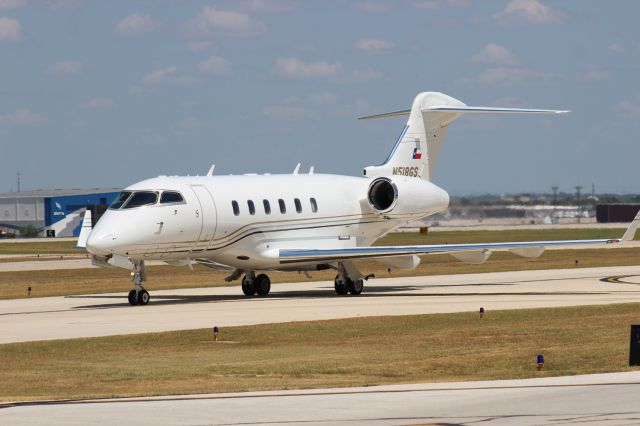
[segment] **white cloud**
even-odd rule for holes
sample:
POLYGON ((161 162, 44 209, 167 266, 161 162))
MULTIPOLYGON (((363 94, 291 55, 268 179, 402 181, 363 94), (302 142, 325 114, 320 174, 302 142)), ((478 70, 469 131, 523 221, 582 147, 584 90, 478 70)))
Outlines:
POLYGON ((388 50, 394 47, 396 45, 393 43, 382 39, 368 38, 364 38, 366 39, 361 39, 355 43, 356 48, 363 50, 367 52, 379 52, 388 50))
POLYGON ((197 53, 202 52, 208 49, 214 45, 211 41, 194 41, 188 43, 187 46, 192 52, 197 53))
POLYGON ((0 125, 27 126, 40 125, 48 123, 48 118, 45 116, 33 113, 30 109, 20 109, 12 113, 4 115, 0 115, 0 125))
POLYGON ((109 98, 103 98, 97 97, 99 98, 94 98, 87 101, 82 104, 82 107, 88 109, 104 109, 113 107, 115 105, 113 100, 109 98))
POLYGON ((354 7, 359 10, 370 13, 379 13, 387 11, 387 5, 381 1, 375 0, 367 0, 365 1, 360 1, 355 4, 354 7))
POLYGON ((320 93, 312 95, 309 95, 308 99, 312 104, 320 106, 329 105, 335 104, 338 100, 338 96, 336 94, 328 92, 323 92, 325 93, 320 93))
POLYGON ((178 122, 178 126, 183 129, 190 130, 201 128, 205 126, 206 124, 204 121, 195 117, 188 117, 178 122))
POLYGON ((289 12, 296 9, 298 6, 298 2, 291 0, 243 0, 236 3, 240 8, 244 10, 258 12, 289 12))
POLYGON ((608 49, 609 51, 614 53, 621 54, 625 53, 626 49, 625 48, 622 44, 616 43, 614 43, 610 45, 609 44, 608 49))
POLYGON ((365 100, 361 99, 357 99, 353 104, 345 104, 338 107, 335 112, 339 115, 349 117, 353 117, 364 113, 371 110, 370 106, 365 100))
POLYGON ((82 4, 83 0, 45 0, 45 5, 51 10, 55 10, 70 9, 78 7, 82 4))
POLYGON ((351 75, 353 80, 359 82, 363 82, 375 80, 378 80, 384 77, 383 73, 378 71, 371 68, 367 68, 365 69, 357 69, 352 71, 351 75))
POLYGON ((115 31, 120 35, 125 36, 138 36, 153 31, 158 27, 158 23, 148 15, 143 15, 135 13, 120 19, 116 25, 115 31))
POLYGON ((261 115, 273 119, 281 120, 296 119, 306 118, 310 118, 314 115, 310 111, 302 107, 289 105, 272 105, 267 107, 266 107, 261 111, 261 115))
POLYGON ((83 64, 79 61, 62 61, 54 64, 48 68, 48 73, 53 75, 60 76, 64 76, 73 75, 81 73, 83 64))
POLYGON ((511 67, 499 67, 488 69, 477 76, 458 80, 456 84, 464 86, 479 84, 485 85, 506 84, 536 84, 548 81, 552 79, 554 75, 550 73, 531 69, 511 67))
POLYGON ((27 4, 26 0, 0 0, 0 10, 7 10, 18 9, 23 7, 27 4))
POLYGON ((429 10, 433 10, 440 9, 446 7, 450 7, 459 8, 471 6, 472 0, 415 0, 411 2, 413 7, 421 9, 429 10))
POLYGON ((20 22, 16 19, 12 19, 4 16, 0 16, 0 42, 9 41, 15 41, 21 38, 22 28, 20 22))
POLYGON ((213 7, 205 6, 200 13, 186 24, 188 32, 193 35, 206 35, 213 34, 231 36, 252 36, 260 34, 266 30, 266 26, 261 22, 252 18, 248 15, 240 12, 219 10, 213 7))
POLYGON ((515 56, 507 49, 499 44, 489 43, 473 56, 472 61, 476 63, 483 64, 508 65, 512 65, 517 62, 515 56))
POLYGON ((578 77, 581 81, 588 82, 595 82, 609 80, 611 76, 610 72, 605 70, 590 70, 585 72, 578 75, 578 77))
POLYGON ((226 59, 219 56, 213 56, 208 59, 200 63, 199 68, 201 71, 210 74, 226 74, 230 72, 232 67, 231 62, 226 59))
POLYGON ((512 0, 507 5, 503 11, 493 15, 493 19, 502 24, 508 26, 516 25, 521 23, 540 24, 555 24, 563 22, 568 18, 567 14, 559 9, 555 9, 542 3, 538 0, 512 0))
POLYGON ((276 70, 283 76, 294 78, 308 78, 327 77, 335 75, 340 68, 340 63, 330 63, 321 61, 310 63, 303 62, 296 58, 291 57, 287 58, 278 58, 276 64, 276 70))
POLYGON ((191 86, 197 82, 197 80, 191 76, 179 74, 175 66, 155 70, 143 76, 143 84, 154 86, 156 85, 179 86, 191 86))
POLYGON ((640 105, 639 105, 628 100, 625 100, 619 104, 617 108, 624 113, 628 117, 636 119, 640 119, 640 105))

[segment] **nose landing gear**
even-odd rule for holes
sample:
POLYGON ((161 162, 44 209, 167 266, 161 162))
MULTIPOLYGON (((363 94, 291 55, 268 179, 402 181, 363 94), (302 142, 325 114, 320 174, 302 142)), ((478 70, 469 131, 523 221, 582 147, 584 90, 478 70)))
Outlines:
POLYGON ((129 303, 133 306, 138 305, 148 305, 150 298, 149 292, 143 288, 142 283, 147 280, 147 277, 145 269, 144 261, 138 261, 134 263, 134 272, 133 277, 134 289, 130 291, 128 295, 128 299, 129 303))

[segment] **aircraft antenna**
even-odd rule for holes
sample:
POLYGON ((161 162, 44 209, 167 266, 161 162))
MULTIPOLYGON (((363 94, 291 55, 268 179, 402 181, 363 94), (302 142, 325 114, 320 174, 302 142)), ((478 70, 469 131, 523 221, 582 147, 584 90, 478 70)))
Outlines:
POLYGON ((215 168, 215 164, 212 164, 209 170, 208 171, 206 176, 211 177, 213 174, 215 168))
POLYGON ((301 165, 301 163, 298 163, 295 168, 293 172, 293 175, 298 175, 299 170, 301 165))

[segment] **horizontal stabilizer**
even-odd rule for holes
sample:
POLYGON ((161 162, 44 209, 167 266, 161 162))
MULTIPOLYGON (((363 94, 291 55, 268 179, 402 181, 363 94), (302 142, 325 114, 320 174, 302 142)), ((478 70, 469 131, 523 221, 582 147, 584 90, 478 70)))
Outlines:
POLYGON ((432 106, 427 108, 422 109, 422 112, 436 111, 441 112, 470 113, 493 114, 564 114, 571 111, 565 110, 535 109, 513 108, 490 107, 478 106, 432 106))
MULTIPOLYGON (((569 110, 534 109, 516 108, 488 107, 478 106, 431 106, 420 110, 424 113, 431 112, 438 112, 482 114, 562 114, 569 113, 569 110)), ((407 110, 403 110, 391 112, 360 117, 357 119, 362 120, 384 118, 402 116, 408 116, 412 110, 408 109, 407 110)))

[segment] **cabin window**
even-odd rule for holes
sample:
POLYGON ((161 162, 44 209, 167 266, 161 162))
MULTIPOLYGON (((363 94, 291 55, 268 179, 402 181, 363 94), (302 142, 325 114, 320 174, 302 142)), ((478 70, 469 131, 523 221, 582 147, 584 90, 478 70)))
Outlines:
POLYGON ((263 203, 265 214, 269 214, 271 213, 271 209, 270 204, 268 200, 264 199, 263 202, 263 203))
POLYGON ((237 216, 239 216, 240 212, 238 203, 235 200, 231 202, 232 207, 234 215, 237 216))
POLYGON ((113 209, 117 209, 121 208, 124 203, 125 203, 132 193, 133 192, 127 191, 122 191, 118 196, 115 201, 111 204, 110 208, 113 209))
POLYGON ((283 199, 279 199, 278 202, 281 213, 284 214, 286 213, 286 208, 285 201, 283 199))
POLYGON ((302 213, 302 206, 300 201, 297 197, 296 199, 295 197, 294 202, 296 209, 297 213, 302 213))
POLYGON ((183 203, 184 201, 183 197, 182 196, 179 192, 171 191, 166 191, 161 194, 160 202, 161 204, 178 203, 183 203))
POLYGON ((255 214, 255 209, 254 202, 252 200, 248 200, 247 203, 249 211, 250 214, 253 215, 255 214))
POLYGON ((139 191, 134 193, 123 207, 123 209, 135 208, 136 207, 152 205, 156 203, 158 199, 158 192, 150 191, 139 191))
POLYGON ((315 213, 319 210, 318 209, 317 203, 315 198, 310 198, 310 203, 312 212, 315 213))

